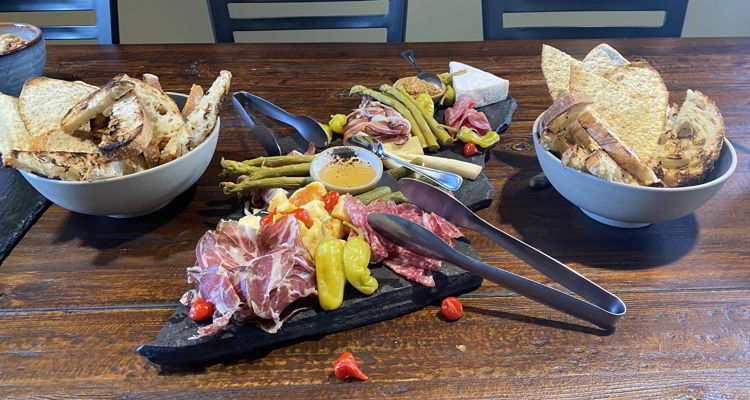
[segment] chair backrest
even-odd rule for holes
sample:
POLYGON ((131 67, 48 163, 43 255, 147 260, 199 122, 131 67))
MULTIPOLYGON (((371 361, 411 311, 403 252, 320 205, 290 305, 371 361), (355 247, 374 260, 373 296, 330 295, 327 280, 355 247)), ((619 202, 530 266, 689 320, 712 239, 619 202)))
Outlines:
POLYGON ((96 25, 92 26, 41 26, 45 39, 63 40, 76 39, 94 39, 101 44, 119 44, 119 30, 117 8, 117 0, 0 0, 0 12, 71 11, 95 11, 96 25))
POLYGON ((527 39, 552 39, 637 37, 677 37, 681 35, 688 3, 688 0, 482 0, 483 28, 484 40, 527 39), (662 26, 616 26, 600 27, 596 26, 574 27, 551 26, 539 27, 504 27, 502 15, 518 13, 561 12, 582 12, 585 11, 663 11, 665 15, 662 26))
POLYGON ((215 38, 217 43, 234 43, 234 31, 308 30, 333 29, 378 28, 387 28, 387 42, 404 42, 408 0, 388 0, 388 13, 383 15, 324 16, 319 16, 259 18, 232 18, 229 13, 228 3, 285 3, 318 2, 365 1, 367 0, 223 0, 207 0, 215 38))

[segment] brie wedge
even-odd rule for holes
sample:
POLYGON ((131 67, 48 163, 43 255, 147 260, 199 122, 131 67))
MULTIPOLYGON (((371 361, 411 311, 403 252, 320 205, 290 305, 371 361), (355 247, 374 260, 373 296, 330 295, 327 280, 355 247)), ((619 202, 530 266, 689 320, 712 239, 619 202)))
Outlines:
POLYGON ((452 61, 449 64, 449 69, 451 73, 466 69, 466 73, 453 77, 453 85, 456 95, 456 101, 460 101, 463 98, 469 98, 473 100, 478 104, 474 107, 481 107, 501 101, 507 98, 509 89, 509 81, 501 78, 489 73, 462 63, 452 61))

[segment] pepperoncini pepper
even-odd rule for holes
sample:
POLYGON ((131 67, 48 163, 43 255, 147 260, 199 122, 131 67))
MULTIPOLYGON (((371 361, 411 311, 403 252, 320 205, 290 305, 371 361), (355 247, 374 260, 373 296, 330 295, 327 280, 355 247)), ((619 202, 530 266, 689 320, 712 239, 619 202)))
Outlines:
POLYGON ((334 310, 341 306, 343 301, 345 285, 347 281, 344 269, 344 253, 345 241, 337 239, 327 239, 318 246, 315 253, 316 275, 316 279, 319 302, 320 306, 325 310, 334 310))
POLYGON ((451 106, 454 104, 455 100, 455 91, 452 85, 446 85, 446 89, 440 101, 440 105, 443 106, 451 106))
POLYGON ((484 135, 480 135, 474 130, 470 128, 463 126, 460 130, 457 135, 458 139, 465 143, 473 143, 484 148, 489 147, 499 141, 499 136, 496 131, 489 131, 484 135))
POLYGON ((415 102, 420 109, 426 112, 431 115, 435 114, 434 113, 434 103, 431 97, 428 93, 421 93, 415 100, 415 102))
POLYGON ((369 245, 365 240, 362 231, 345 221, 346 225, 358 235, 349 238, 344 248, 343 258, 344 262, 344 269, 347 281, 360 292, 367 295, 374 293, 378 287, 378 281, 372 276, 368 267, 371 255, 371 250, 369 245))
POLYGON ((342 114, 336 114, 332 115, 328 124, 332 131, 336 133, 341 134, 343 130, 343 126, 347 123, 348 119, 346 115, 342 114))

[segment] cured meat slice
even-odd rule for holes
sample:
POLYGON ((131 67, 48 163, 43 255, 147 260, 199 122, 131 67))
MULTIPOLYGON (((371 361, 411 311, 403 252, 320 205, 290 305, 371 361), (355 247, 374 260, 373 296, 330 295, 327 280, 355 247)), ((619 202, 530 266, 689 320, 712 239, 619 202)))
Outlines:
POLYGON ((229 322, 231 317, 239 308, 241 303, 232 282, 233 278, 232 273, 221 266, 210 266, 206 268, 194 267, 188 269, 188 282, 196 286, 198 294, 201 298, 214 304, 215 308, 212 324, 198 328, 198 337, 214 333, 225 327, 229 322))
POLYGON ((343 134, 345 140, 357 133, 364 132, 382 142, 392 141, 398 144, 405 143, 411 135, 411 124, 400 113, 391 107, 374 100, 368 97, 363 97, 362 101, 359 107, 351 112, 347 117, 347 122, 343 128, 343 134))
POLYGON ((256 240, 257 233, 255 229, 249 226, 240 224, 236 221, 229 221, 221 220, 214 231, 207 231, 199 241, 196 247, 196 258, 198 262, 198 266, 202 269, 212 266, 221 266, 230 271, 236 270, 239 266, 246 263, 258 256, 258 246, 256 240))
POLYGON ((446 109, 445 111, 444 118, 447 125, 457 129, 466 126, 475 130, 481 135, 483 135, 492 130, 491 126, 485 114, 472 108, 477 104, 469 98, 463 98, 457 102, 454 106, 446 109))

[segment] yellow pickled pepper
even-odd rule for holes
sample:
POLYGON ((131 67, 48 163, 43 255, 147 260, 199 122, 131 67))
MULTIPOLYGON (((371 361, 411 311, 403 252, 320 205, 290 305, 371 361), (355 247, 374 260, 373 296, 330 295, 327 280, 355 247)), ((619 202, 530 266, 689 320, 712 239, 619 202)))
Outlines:
POLYGON ((345 285, 347 281, 344 269, 344 251, 345 241, 337 239, 329 239, 322 242, 317 248, 315 253, 316 275, 316 280, 320 307, 326 310, 334 310, 341 306, 343 301, 345 285))
POLYGON ((328 124, 333 132, 340 134, 343 132, 343 126, 347 123, 348 119, 346 115, 342 114, 336 114, 331 116, 328 124))
POLYGON ((372 276, 368 267, 370 262, 371 253, 371 249, 364 237, 361 230, 346 222, 344 223, 358 235, 355 237, 350 236, 344 248, 343 258, 344 260, 344 269, 347 281, 360 292, 367 295, 374 293, 378 287, 378 281, 372 276))

